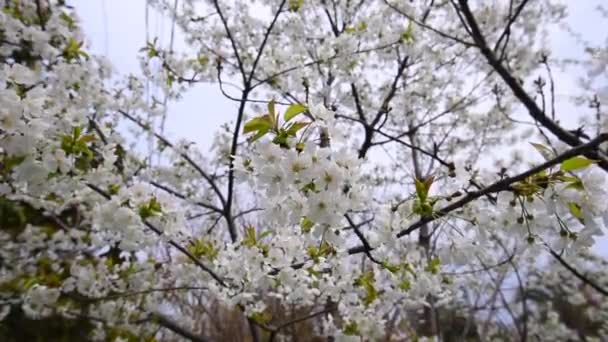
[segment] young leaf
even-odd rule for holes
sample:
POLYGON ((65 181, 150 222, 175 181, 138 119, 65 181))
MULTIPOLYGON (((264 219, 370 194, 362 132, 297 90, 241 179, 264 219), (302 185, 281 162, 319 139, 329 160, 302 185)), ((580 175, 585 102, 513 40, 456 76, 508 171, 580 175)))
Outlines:
POLYGON ((80 126, 75 126, 73 129, 73 140, 76 141, 80 136, 82 131, 82 127, 80 126))
POLYGON ((424 179, 415 179, 415 184, 417 195, 421 202, 426 202, 430 188, 432 185, 434 180, 435 179, 431 176, 424 179))
POLYGON ((418 179, 415 179, 415 186, 417 195, 421 202, 425 202, 428 194, 428 192, 426 191, 424 183, 418 179))
POLYGON ((576 157, 574 157, 567 160, 561 163, 560 167, 562 171, 572 171, 579 170, 585 168, 594 163, 594 161, 584 157, 580 156, 576 157))
POLYGON ((275 117, 275 102, 273 98, 269 103, 268 101, 268 114, 272 116, 273 117, 275 117))
POLYGON ((258 242, 257 240, 255 228, 252 226, 248 226, 246 229, 245 236, 243 240, 242 244, 247 247, 252 247, 256 246, 258 242))
POLYGON ((292 104, 294 105, 289 106, 285 113, 284 114, 284 118, 285 122, 287 122, 299 114, 300 114, 304 112, 308 109, 306 106, 299 104, 292 104))
POLYGON ((569 202, 568 205, 570 212, 570 213, 582 223, 583 223, 584 218, 583 216, 582 209, 578 204, 573 202, 569 202))
POLYGON ((553 158, 554 156, 554 152, 548 147, 544 145, 537 143, 530 142, 530 143, 542 156, 545 160, 548 160, 553 158))
POLYGON ((388 261, 384 261, 382 264, 382 266, 390 272, 394 274, 400 270, 400 266, 398 265, 391 265, 388 261))
POLYGON ((431 260, 430 260, 425 270, 433 274, 438 274, 440 270, 441 264, 440 258, 437 256, 436 256, 431 260))
POLYGON ((252 118, 252 119, 245 123, 243 130, 243 133, 249 133, 255 131, 260 131, 265 129, 268 130, 272 128, 272 122, 269 115, 264 115, 264 116, 252 118))
POLYGON ((582 180, 578 179, 576 179, 576 180, 569 183, 566 187, 566 189, 572 189, 582 191, 585 189, 582 180))
POLYGON ((259 130, 258 131, 251 139, 251 142, 255 142, 256 141, 262 137, 266 134, 267 134, 269 130, 268 128, 264 128, 259 130))
POLYGON ((289 126, 289 127, 287 130, 288 135, 293 136, 295 136, 298 131, 303 128, 309 125, 309 123, 305 122, 296 122, 289 126))
POLYGON ((79 139, 79 142, 86 144, 86 143, 91 142, 96 140, 96 136, 92 134, 88 134, 83 136, 79 139))
POLYGON ((152 197, 148 202, 141 205, 140 205, 139 209, 139 213, 142 219, 144 219, 144 220, 153 216, 157 216, 161 214, 162 212, 162 208, 160 202, 155 198, 157 197, 152 197))
POLYGON ((350 336, 356 336, 360 334, 357 323, 353 321, 346 324, 343 330, 345 335, 350 336))
POLYGON ((297 12, 303 4, 304 2, 304 0, 290 0, 289 3, 289 10, 295 12, 297 12))
POLYGON ((266 231, 265 231, 261 234, 260 234, 259 238, 260 240, 267 236, 271 235, 272 233, 272 231, 268 230, 266 231))
POLYGON ((410 21, 407 26, 405 31, 401 34, 401 41, 407 44, 411 44, 412 43, 414 39, 413 32, 413 26, 411 21, 410 21))

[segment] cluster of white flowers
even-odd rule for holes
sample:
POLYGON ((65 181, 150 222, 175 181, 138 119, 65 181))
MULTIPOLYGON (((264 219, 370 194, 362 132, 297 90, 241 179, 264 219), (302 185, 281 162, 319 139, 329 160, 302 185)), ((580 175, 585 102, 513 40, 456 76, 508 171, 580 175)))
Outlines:
MULTIPOLYGON (((149 134, 155 127, 140 116, 155 117, 166 109, 144 102, 144 81, 133 76, 110 87, 111 68, 104 59, 87 54, 74 12, 61 1, 6 1, 0 19, 0 320, 83 319, 91 323, 85 332, 90 339, 123 341, 174 337, 182 329, 198 332, 200 325, 189 309, 214 301, 247 317, 257 328, 271 331, 283 322, 282 317, 268 317, 274 300, 285 310, 322 308, 316 332, 343 340, 380 339, 392 328, 419 325, 419 310, 450 310, 473 292, 484 302, 492 290, 498 293, 508 265, 524 265, 532 276, 539 251, 551 248, 576 266, 578 255, 586 256, 608 224, 608 179, 594 161, 577 156, 452 210, 441 210, 483 188, 516 171, 478 172, 468 164, 479 159, 478 150, 505 141, 498 129, 510 125, 501 119, 481 117, 487 114, 472 105, 458 107, 470 97, 483 99, 486 90, 469 87, 465 74, 482 61, 448 38, 404 26, 400 12, 425 17, 425 7, 407 3, 354 8, 350 2, 340 5, 347 22, 340 26, 316 12, 325 1, 263 1, 272 11, 285 6, 276 24, 281 33, 262 39, 268 22, 250 17, 251 2, 241 0, 218 2, 235 10, 226 18, 219 16, 197 19, 195 1, 185 1, 172 16, 186 31, 189 44, 208 43, 216 61, 199 52, 195 59, 168 53, 151 42, 142 50, 143 75, 160 84, 169 98, 177 98, 188 84, 219 77, 230 78, 251 67, 251 76, 244 75, 244 87, 267 87, 260 93, 279 93, 290 99, 307 98, 278 115, 271 100, 266 114, 245 120, 252 109, 244 96, 235 131, 224 128, 214 141, 214 155, 204 155, 188 142, 173 143, 159 134, 159 166, 144 162, 118 124, 128 123, 149 134), (367 149, 385 145, 390 161, 376 167, 367 149), (456 127, 476 137, 467 143, 451 132, 456 127), (175 315, 183 326, 177 329, 158 316, 175 315), (227 44, 226 23, 235 35, 243 44, 227 44), (465 156, 455 164, 438 158, 457 152, 465 156), (240 132, 254 133, 250 144, 241 144, 240 132), (256 59, 259 44, 269 44, 268 54, 256 59), (465 59, 466 63, 452 63, 452 53, 465 59), (414 226, 420 234, 397 234, 414 226), (397 58, 397 78, 381 76, 394 75, 394 54, 397 58), (361 124, 365 141, 357 140, 361 124), (401 117, 390 113, 407 108, 401 117), (294 42, 307 36, 301 47, 294 42), (239 46, 249 47, 235 56, 239 46)), ((577 336, 557 315, 558 308, 530 308, 530 334, 577 336)), ((571 277, 563 288, 571 305, 597 301, 589 310, 600 312, 608 305, 604 297, 577 294, 578 279, 571 277)), ((454 29, 457 42, 464 33, 450 9, 440 9, 427 15, 431 26, 439 21, 454 29)), ((485 17, 484 30, 498 27, 507 5, 483 6, 475 10, 485 17)), ((525 74, 532 69, 529 47, 519 44, 511 57, 525 74)), ((522 12, 527 19, 552 7, 550 18, 562 18, 561 7, 540 1, 522 12)), ((534 41, 539 25, 527 22, 511 33, 534 41)), ((536 285, 559 285, 558 272, 548 271, 536 285)), ((499 326, 485 324, 489 332, 499 326)))
MULTIPOLYGON (((136 189, 123 190, 126 181, 133 173, 131 160, 123 155, 122 139, 114 129, 116 120, 110 113, 118 104, 135 102, 110 94, 105 85, 111 70, 104 59, 88 55, 82 45, 83 37, 72 9, 57 2, 11 1, 6 4, 0 14, 2 33, 0 60, 0 215, 1 267, 0 296, 3 307, 2 316, 20 320, 60 315, 68 320, 81 317, 89 300, 96 307, 90 314, 95 329, 103 329, 104 322, 113 322, 117 327, 125 321, 121 313, 127 307, 133 314, 136 307, 124 302, 96 300, 121 293, 148 289, 163 284, 155 275, 154 263, 147 260, 136 261, 135 252, 143 251, 155 241, 142 225, 142 199, 135 197, 136 189), (111 201, 105 198, 117 194, 111 201)), ((171 213, 170 205, 162 203, 165 208, 171 213)))

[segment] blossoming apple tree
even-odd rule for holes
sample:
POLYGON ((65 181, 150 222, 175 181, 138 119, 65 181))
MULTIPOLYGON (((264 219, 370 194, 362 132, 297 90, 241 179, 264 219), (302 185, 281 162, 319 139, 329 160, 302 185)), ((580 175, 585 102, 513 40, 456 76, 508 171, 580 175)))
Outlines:
POLYGON ((605 113, 607 48, 580 42, 586 56, 576 63, 564 63, 545 48, 550 28, 566 18, 567 6, 552 0, 467 1, 305 0, 149 1, 176 22, 193 53, 174 52, 150 40, 141 50, 142 77, 132 75, 117 83, 105 58, 88 54, 75 12, 64 0, 6 0, 0 16, 0 336, 7 340, 30 338, 133 341, 187 340, 206 341, 226 336, 260 341, 289 340, 298 325, 307 324, 317 338, 328 336, 341 340, 486 339, 600 339, 607 337, 608 279, 604 260, 593 252, 607 225, 608 117, 605 113), (188 141, 171 141, 157 125, 167 111, 162 101, 145 101, 145 81, 161 86, 170 103, 202 81, 214 83, 237 107, 230 125, 218 129, 211 152, 201 151, 188 141), (578 106, 579 127, 562 123, 571 114, 558 95, 557 65, 570 72, 589 71, 576 95, 591 106, 578 106), (157 147, 155 163, 136 146, 140 138, 154 139, 157 147), (227 309, 243 323, 235 328, 215 316, 227 309))

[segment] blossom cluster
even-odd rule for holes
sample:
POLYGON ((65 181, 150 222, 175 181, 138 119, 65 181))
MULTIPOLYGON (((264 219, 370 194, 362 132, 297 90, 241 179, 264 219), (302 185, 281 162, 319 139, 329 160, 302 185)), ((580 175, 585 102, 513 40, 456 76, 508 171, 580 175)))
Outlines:
MULTIPOLYGON (((212 153, 203 153, 187 141, 172 142, 154 127, 153 119, 167 109, 144 99, 145 80, 132 75, 117 84, 105 59, 87 54, 75 12, 62 1, 7 1, 0 15, 0 322, 0 334, 20 334, 18 322, 41 323, 57 319, 66 334, 84 339, 125 341, 185 338, 204 332, 197 312, 214 302, 245 317, 253 329, 280 335, 284 326, 315 318, 315 333, 344 340, 381 339, 392 333, 410 339, 447 332, 446 316, 478 318, 474 331, 488 335, 517 331, 556 339, 557 333, 576 338, 574 330, 560 318, 560 302, 527 304, 527 298, 542 290, 565 291, 568 305, 586 305, 599 339, 607 334, 601 322, 607 298, 578 290, 582 275, 554 270, 564 264, 582 269, 591 264, 597 271, 595 290, 606 283, 604 267, 590 252, 608 225, 608 186, 600 148, 597 160, 579 155, 559 157, 570 149, 557 143, 533 144, 549 165, 535 170, 520 162, 497 173, 481 163, 481 154, 509 141, 515 122, 506 114, 516 99, 494 86, 498 79, 467 45, 469 30, 458 27, 462 13, 440 6, 435 11, 418 4, 388 2, 357 5, 349 1, 325 12, 326 1, 261 1, 276 16, 270 21, 250 16, 251 1, 213 1, 206 4, 216 15, 197 18, 197 1, 185 1, 179 9, 161 1, 150 1, 169 10, 191 45, 200 44, 196 58, 167 53, 155 41, 146 43, 141 58, 144 77, 160 86, 172 101, 197 82, 242 78, 242 96, 236 122, 216 135, 212 153), (156 163, 137 148, 138 139, 123 128, 131 127, 158 143, 156 163), (510 331, 491 319, 499 296, 514 323, 510 331), (276 302, 283 312, 320 311, 291 321, 272 315, 276 302), (558 259, 546 271, 539 268, 538 256, 547 251, 558 259), (503 283, 518 280, 519 294, 508 298, 502 292, 503 283), (435 37, 438 21, 455 35, 435 37), (489 302, 490 314, 476 314, 477 302, 489 302), (264 97, 283 96, 280 101, 251 100, 249 94, 264 97), (507 299, 524 307, 513 311, 507 299), (383 147, 384 157, 368 152, 383 147), (524 271, 531 284, 520 281, 524 271), (248 102, 267 104, 264 110, 248 102), (88 322, 75 328, 73 322, 88 322)), ((532 43, 542 34, 542 23, 563 18, 563 6, 540 0, 520 12, 527 20, 549 9, 537 24, 530 20, 513 27, 511 41, 526 38, 504 57, 523 78, 534 70, 532 43)), ((481 29, 497 33, 503 15, 513 12, 509 6, 479 4, 474 13, 484 18, 481 29)), ((606 66, 600 59, 596 72, 606 66)))

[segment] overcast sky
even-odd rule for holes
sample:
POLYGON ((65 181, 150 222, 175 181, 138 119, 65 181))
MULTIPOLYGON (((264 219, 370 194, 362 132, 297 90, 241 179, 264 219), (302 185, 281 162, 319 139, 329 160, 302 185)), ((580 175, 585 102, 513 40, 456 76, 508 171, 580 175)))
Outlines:
MULTIPOLYGON (((94 53, 107 56, 119 74, 138 73, 140 68, 136 57, 146 41, 146 0, 72 0, 82 21, 82 25, 89 42, 90 48, 94 53)), ((215 85, 199 84, 184 95, 182 100, 177 103, 171 104, 166 127, 166 134, 174 141, 180 137, 195 142, 204 150, 208 150, 211 144, 213 134, 221 124, 233 118, 237 108, 233 101, 225 99, 215 85)), ((148 17, 148 37, 153 38, 158 35, 160 45, 166 47, 169 43, 171 20, 162 16, 150 9, 148 17)), ((181 39, 176 39, 176 50, 183 46, 181 39)))

